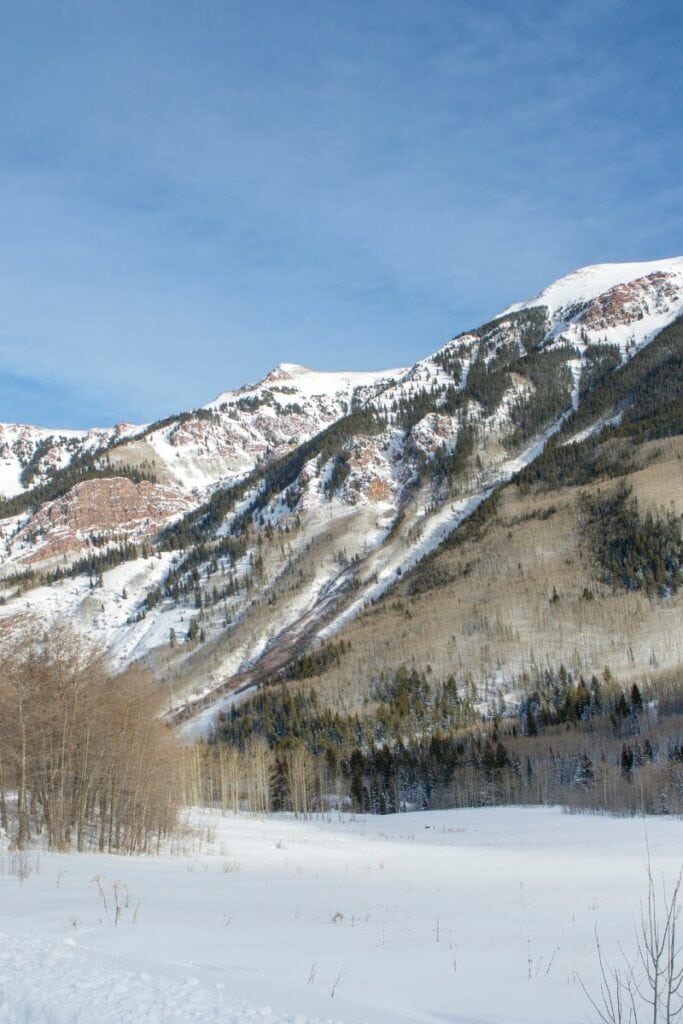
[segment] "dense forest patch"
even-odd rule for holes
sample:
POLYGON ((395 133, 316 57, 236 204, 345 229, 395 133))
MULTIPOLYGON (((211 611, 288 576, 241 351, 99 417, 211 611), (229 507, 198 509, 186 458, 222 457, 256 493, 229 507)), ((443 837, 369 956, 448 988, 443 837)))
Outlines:
POLYGON ((683 547, 680 518, 671 512, 656 518, 649 511, 643 516, 640 511, 638 501, 629 486, 622 482, 613 492, 582 495, 581 504, 584 512, 587 532, 604 581, 613 586, 621 586, 628 590, 644 590, 650 597, 656 594, 662 597, 677 591, 680 585, 683 566, 683 547))
POLYGON ((376 685, 374 702, 360 714, 345 715, 321 707, 314 690, 269 687, 221 717, 213 743, 201 752, 208 778, 218 762, 225 768, 225 751, 233 750, 239 771, 250 773, 250 755, 258 749, 257 770, 265 775, 268 807, 304 811, 321 806, 331 792, 357 810, 380 814, 403 809, 485 805, 495 803, 564 803, 572 807, 626 813, 683 812, 683 680, 673 676, 656 692, 634 683, 623 689, 606 668, 601 677, 574 679, 564 666, 520 678, 512 705, 494 697, 486 713, 475 702, 476 688, 472 679, 459 684, 453 677, 438 683, 426 672, 404 668, 376 685))

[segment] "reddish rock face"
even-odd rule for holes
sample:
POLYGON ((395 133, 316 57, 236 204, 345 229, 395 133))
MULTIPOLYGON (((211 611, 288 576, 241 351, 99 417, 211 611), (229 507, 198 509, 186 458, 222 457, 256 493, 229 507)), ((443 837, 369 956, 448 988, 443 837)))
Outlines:
POLYGON ((578 318, 578 322, 590 330, 599 330, 630 323, 647 314, 666 312, 669 308, 669 301, 678 298, 678 291, 674 282, 668 274, 660 271, 624 284, 618 285, 593 300, 578 318))
POLYGON ((373 478, 369 483, 367 489, 367 495, 369 500, 378 502, 391 500, 392 495, 392 491, 387 481, 377 478, 373 478))
POLYGON ((53 557, 78 551, 94 536, 119 541, 140 542, 155 535, 166 522, 189 509, 193 504, 190 498, 170 488, 143 481, 136 484, 124 477, 87 480, 74 486, 68 494, 44 506, 34 514, 17 536, 15 543, 34 541, 31 547, 19 560, 31 564, 53 557))

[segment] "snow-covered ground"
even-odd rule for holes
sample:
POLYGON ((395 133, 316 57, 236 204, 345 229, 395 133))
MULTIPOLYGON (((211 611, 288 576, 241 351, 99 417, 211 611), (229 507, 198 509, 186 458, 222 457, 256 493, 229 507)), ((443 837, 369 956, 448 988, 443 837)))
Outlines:
POLYGON ((640 820, 564 815, 557 809, 492 808, 364 818, 301 821, 195 814, 195 834, 156 858, 0 853, 0 1022, 101 1024, 197 1022, 201 1024, 330 1020, 376 1024, 405 1021, 463 1024, 572 1024, 592 1018, 581 980, 590 991, 598 985, 594 930, 598 930, 606 957, 616 956, 618 941, 631 951, 640 900, 646 893, 646 838, 656 879, 678 873, 683 849, 683 821, 672 819, 640 820))

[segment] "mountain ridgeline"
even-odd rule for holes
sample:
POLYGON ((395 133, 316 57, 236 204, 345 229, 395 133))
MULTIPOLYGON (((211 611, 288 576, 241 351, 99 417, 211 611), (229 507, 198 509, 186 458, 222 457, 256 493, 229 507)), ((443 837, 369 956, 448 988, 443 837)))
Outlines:
POLYGON ((220 767, 227 751, 269 762, 269 806, 294 806, 300 772, 317 777, 319 794, 335 787, 361 809, 471 801, 502 786, 525 801, 541 788, 555 795, 598 770, 586 736, 604 735, 607 761, 625 744, 635 759, 627 774, 618 765, 609 785, 621 801, 640 757, 653 779, 676 763, 676 681, 681 662, 683 258, 648 264, 614 264, 580 269, 407 368, 375 372, 322 373, 284 362, 258 383, 221 394, 204 408, 148 424, 82 432, 0 425, 0 614, 8 636, 23 614, 66 617, 101 646, 115 669, 143 662, 163 688, 170 722, 214 741, 202 756, 220 767), (625 715, 620 700, 636 684, 642 694, 666 692, 670 738, 650 736, 638 754, 631 739, 653 723, 644 710, 625 715), (575 737, 553 769, 536 744, 567 725, 575 737), (542 708, 568 699, 567 678, 590 696, 567 718, 542 708))

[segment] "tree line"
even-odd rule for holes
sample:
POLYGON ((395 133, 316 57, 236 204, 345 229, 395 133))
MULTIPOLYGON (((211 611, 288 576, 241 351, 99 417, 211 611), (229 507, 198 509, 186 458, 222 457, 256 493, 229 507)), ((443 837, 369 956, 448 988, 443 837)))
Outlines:
POLYGON ((377 683, 372 701, 363 709, 344 714, 324 706, 314 690, 273 684, 221 716, 214 737, 194 753, 201 767, 201 798, 237 809, 251 807, 250 795, 259 790, 258 810, 292 810, 299 814, 335 805, 370 813, 502 803, 562 803, 571 808, 623 813, 681 813, 683 809, 683 679, 674 677, 663 682, 655 699, 636 683, 624 690, 606 669, 601 676, 575 680, 563 666, 518 679, 518 701, 507 709, 500 697, 484 710, 476 700, 477 687, 472 679, 435 681, 430 672, 404 668, 377 683))

